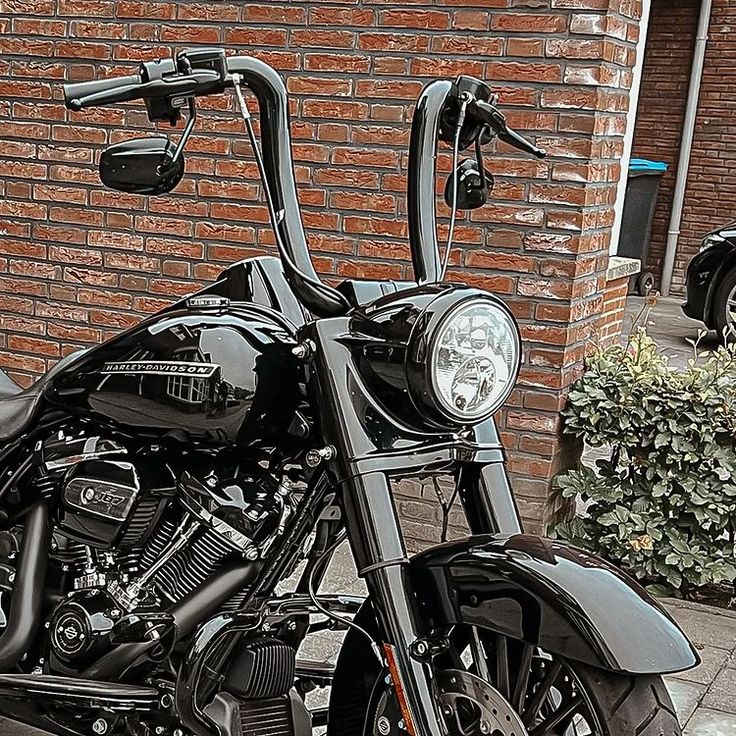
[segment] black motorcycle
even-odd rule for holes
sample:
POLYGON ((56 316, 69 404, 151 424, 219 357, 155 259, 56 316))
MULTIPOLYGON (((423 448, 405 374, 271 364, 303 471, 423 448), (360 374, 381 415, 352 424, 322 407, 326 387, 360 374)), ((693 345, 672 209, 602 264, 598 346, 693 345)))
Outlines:
POLYGON ((233 90, 259 168, 280 258, 254 258, 228 268, 217 282, 97 347, 69 356, 24 392, 3 374, 0 384, 0 626, 0 714, 62 736, 114 734, 224 736, 304 736, 325 725, 330 736, 584 736, 675 736, 681 731, 661 675, 693 667, 699 659, 682 632, 641 587, 601 559, 558 542, 522 534, 493 417, 512 390, 520 364, 520 334, 510 311, 491 293, 442 281, 448 257, 440 258, 434 218, 437 141, 450 145, 455 165, 444 194, 452 209, 452 233, 458 209, 484 205, 493 184, 482 159, 483 146, 496 137, 536 156, 544 154, 507 127, 490 87, 473 77, 431 82, 421 94, 414 113, 410 147, 408 210, 415 283, 348 280, 334 288, 320 281, 310 261, 293 177, 287 95, 280 75, 260 60, 199 49, 142 65, 137 75, 65 85, 66 106, 75 110, 142 99, 152 121, 177 122, 184 113, 188 121, 177 145, 161 136, 118 143, 106 149, 99 164, 103 182, 118 190, 151 194, 171 191, 183 176, 185 143, 196 122, 196 98, 233 90), (451 474, 472 535, 408 558, 392 496, 392 483, 403 478, 451 474), (367 599, 317 593, 332 554, 346 538, 369 592, 367 599), (347 631, 336 667, 297 657, 306 636, 327 629, 347 631), (256 139, 243 87, 258 98, 262 150, 256 139), (329 707, 306 708, 307 693, 331 686, 329 707), (295 580, 290 593, 276 594, 278 583, 295 580))

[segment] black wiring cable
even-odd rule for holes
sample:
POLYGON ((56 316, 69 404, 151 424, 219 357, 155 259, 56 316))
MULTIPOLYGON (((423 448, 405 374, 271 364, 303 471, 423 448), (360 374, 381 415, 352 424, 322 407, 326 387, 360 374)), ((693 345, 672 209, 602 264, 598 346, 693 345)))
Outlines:
POLYGON ((323 568, 322 561, 332 555, 340 544, 344 542, 348 535, 343 531, 337 538, 322 554, 309 575, 307 589, 307 593, 311 601, 318 611, 327 617, 355 630, 367 639, 374 654, 378 660, 382 667, 385 663, 379 646, 369 632, 362 627, 351 620, 333 613, 319 602, 315 588, 315 579, 318 572, 323 568))
POLYGON ((468 104, 470 100, 467 96, 463 95, 454 138, 453 149, 452 175, 453 177, 453 193, 450 223, 445 251, 440 278, 440 282, 444 280, 449 263, 450 255, 452 248, 457 217, 457 202, 459 187, 458 173, 457 170, 458 166, 460 134, 464 123, 468 104))
POLYGON ((237 75, 233 75, 234 90, 259 173, 278 251, 284 264, 291 270, 293 274, 327 299, 340 302, 340 307, 348 308, 348 303, 339 291, 334 290, 303 272, 292 258, 284 244, 281 232, 281 223, 283 219, 283 211, 277 212, 274 203, 272 194, 269 186, 262 154, 260 148, 241 86, 241 78, 237 75))

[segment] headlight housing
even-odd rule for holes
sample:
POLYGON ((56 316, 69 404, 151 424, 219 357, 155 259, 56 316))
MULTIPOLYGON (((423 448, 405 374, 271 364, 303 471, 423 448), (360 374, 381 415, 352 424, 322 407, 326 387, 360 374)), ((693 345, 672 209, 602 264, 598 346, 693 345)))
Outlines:
POLYGON ((442 297, 432 303, 415 325, 410 343, 408 367, 410 392, 417 407, 429 412, 436 421, 467 425, 479 423, 493 415, 507 399, 512 390, 518 375, 521 356, 521 342, 518 327, 512 314, 504 304, 492 296, 479 292, 471 295, 454 292, 448 305, 442 297))
POLYGON ((700 247, 700 252, 702 252, 717 244, 724 242, 725 238, 718 232, 714 232, 708 234, 703 240, 700 247))

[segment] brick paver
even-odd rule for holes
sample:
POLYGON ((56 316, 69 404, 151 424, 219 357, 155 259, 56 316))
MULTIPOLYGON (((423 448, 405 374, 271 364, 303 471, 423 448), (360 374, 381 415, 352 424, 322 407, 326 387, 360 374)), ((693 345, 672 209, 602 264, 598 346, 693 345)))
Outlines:
POLYGON ((679 601, 666 601, 666 607, 690 637, 705 662, 696 669, 667 678, 671 693, 687 736, 736 736, 736 612, 679 601))

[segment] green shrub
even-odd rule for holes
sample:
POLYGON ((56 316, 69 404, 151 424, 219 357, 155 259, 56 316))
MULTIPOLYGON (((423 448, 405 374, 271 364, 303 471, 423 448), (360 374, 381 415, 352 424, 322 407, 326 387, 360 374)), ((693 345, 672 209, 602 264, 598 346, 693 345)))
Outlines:
POLYGON ((598 460, 595 468, 583 466, 556 478, 558 496, 584 510, 582 514, 558 523, 552 533, 617 562, 656 592, 688 596, 695 588, 735 581, 734 542, 736 538, 736 346, 722 347, 708 356, 695 356, 684 370, 672 369, 643 329, 639 327, 626 347, 617 346, 599 350, 587 361, 587 370, 574 386, 564 413, 565 431, 581 438, 591 447, 605 448, 605 459, 598 460))

